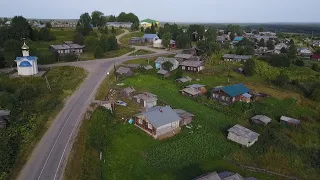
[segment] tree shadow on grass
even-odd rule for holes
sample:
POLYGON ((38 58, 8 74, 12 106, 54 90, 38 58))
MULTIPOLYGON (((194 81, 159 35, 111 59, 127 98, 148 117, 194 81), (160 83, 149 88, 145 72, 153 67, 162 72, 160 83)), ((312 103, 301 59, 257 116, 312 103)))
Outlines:
POLYGON ((206 173, 206 172, 202 170, 199 164, 193 164, 186 166, 179 170, 178 171, 176 174, 176 178, 174 178, 178 180, 193 179, 206 173))

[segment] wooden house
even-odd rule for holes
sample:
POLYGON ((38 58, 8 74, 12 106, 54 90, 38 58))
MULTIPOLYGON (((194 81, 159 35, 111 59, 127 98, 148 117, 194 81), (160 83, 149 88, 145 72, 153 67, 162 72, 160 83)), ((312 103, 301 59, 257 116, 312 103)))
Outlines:
POLYGON ((180 109, 174 109, 174 111, 178 114, 181 119, 179 125, 181 127, 185 125, 190 124, 192 122, 193 118, 195 115, 184 110, 180 109))
POLYGON ((252 95, 250 94, 251 90, 242 84, 240 83, 241 84, 236 84, 228 86, 218 86, 212 89, 211 95, 211 99, 216 100, 221 103, 224 104, 231 104, 238 101, 250 103, 252 95))
POLYGON ((204 69, 205 65, 204 67, 204 62, 202 61, 195 61, 191 60, 187 60, 180 63, 180 65, 181 69, 185 71, 198 72, 204 69))
POLYGON ((188 60, 192 60, 193 59, 193 55, 191 54, 179 54, 175 55, 175 58, 180 62, 182 62, 188 60))
POLYGON ((299 120, 292 118, 284 116, 281 116, 280 121, 280 123, 282 123, 292 126, 296 127, 300 124, 300 120, 299 120))
POLYGON ((119 67, 117 71, 116 72, 117 75, 128 76, 132 76, 133 74, 133 73, 130 68, 126 67, 121 67, 123 66, 119 67))
POLYGON ((191 96, 192 97, 196 97, 200 95, 203 95, 207 93, 207 91, 205 87, 205 85, 197 84, 191 84, 193 85, 186 86, 184 89, 180 90, 183 95, 191 96))
POLYGON ((156 95, 146 92, 138 94, 134 96, 133 97, 133 101, 139 104, 145 108, 149 108, 153 107, 157 105, 157 100, 158 100, 156 95))
POLYGON ((134 119, 135 121, 135 125, 156 139, 160 136, 166 134, 170 133, 174 133, 176 130, 180 128, 179 126, 181 118, 179 116, 170 106, 155 106, 157 107, 150 108, 148 109, 144 112, 137 114, 134 119))
POLYGON ((259 124, 262 124, 266 126, 267 124, 271 122, 271 118, 268 117, 264 115, 257 115, 251 118, 252 122, 259 124))
POLYGON ((244 146, 249 147, 255 143, 257 141, 260 134, 257 133, 252 131, 251 130, 237 124, 228 130, 228 135, 227 139, 231 140, 232 141, 236 142, 244 146))
POLYGON ((126 88, 125 88, 121 90, 120 89, 120 93, 119 91, 121 97, 125 98, 132 99, 133 93, 134 95, 135 89, 132 87, 128 87, 126 88))

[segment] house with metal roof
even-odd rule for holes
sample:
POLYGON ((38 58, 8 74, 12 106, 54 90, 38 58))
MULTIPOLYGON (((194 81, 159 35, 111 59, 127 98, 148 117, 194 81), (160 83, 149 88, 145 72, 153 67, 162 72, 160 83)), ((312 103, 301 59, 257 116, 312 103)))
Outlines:
POLYGON ((157 105, 157 100, 158 100, 156 95, 146 92, 138 94, 134 96, 133 97, 133 101, 141 105, 145 108, 149 108, 153 107, 157 105))
POLYGON ((242 40, 243 40, 244 37, 240 36, 238 36, 234 38, 233 41, 234 42, 238 42, 242 40))
POLYGON ((135 125, 156 139, 160 136, 171 133, 173 133, 178 129, 180 129, 179 124, 181 119, 177 113, 169 106, 157 106, 155 107, 149 108, 145 111, 140 113, 136 115, 135 116, 134 121, 135 119, 135 125))
POLYGON ((240 82, 239 84, 235 84, 228 86, 218 86, 212 89, 211 94, 211 99, 215 100, 223 104, 225 104, 229 105, 233 103, 238 101, 250 103, 252 95, 250 94, 251 92, 251 90, 242 84, 240 82))
POLYGON ((191 54, 178 54, 174 56, 176 57, 175 58, 180 62, 182 62, 186 60, 191 60, 192 57, 193 59, 193 55, 191 54))
POLYGON ((176 79, 176 81, 182 83, 191 82, 192 80, 193 79, 188 76, 185 77, 181 77, 183 78, 176 79))
POLYGON ((252 55, 245 55, 229 54, 224 54, 223 58, 225 62, 226 61, 230 61, 241 62, 245 62, 249 59, 252 58, 252 55))
POLYGON ((144 43, 144 39, 141 37, 132 37, 132 38, 128 40, 128 42, 130 45, 139 44, 143 44, 144 43))
POLYGON ((56 45, 52 45, 48 48, 53 52, 57 52, 58 54, 64 56, 62 55, 71 54, 79 54, 83 53, 84 46, 76 44, 71 41, 66 41, 62 44, 56 45))
POLYGON ((252 131, 251 130, 246 128, 242 126, 237 124, 238 125, 233 126, 232 128, 228 129, 228 135, 227 139, 231 140, 232 141, 236 142, 244 146, 249 147, 255 143, 257 141, 260 134, 257 133, 252 131))
POLYGON ((280 121, 280 123, 286 124, 292 126, 296 127, 300 124, 300 120, 289 117, 283 116, 281 116, 280 121))
POLYGON ((144 34, 143 38, 142 36, 143 41, 148 43, 152 43, 160 38, 158 36, 157 34, 144 34))
POLYGON ((184 88, 185 89, 183 89, 179 91, 184 95, 193 97, 197 97, 197 96, 206 94, 207 92, 207 88, 206 90, 205 85, 197 84, 191 84, 193 85, 189 85, 184 88))
POLYGON ((271 122, 271 118, 268 117, 264 115, 257 115, 251 118, 252 122, 254 122, 258 124, 261 124, 266 125, 271 122))
POLYGON ((198 72, 199 72, 205 68, 204 63, 203 61, 195 61, 191 60, 187 60, 180 63, 180 68, 185 71, 198 72))
POLYGON ((159 75, 163 77, 168 77, 172 74, 168 71, 163 69, 161 69, 156 73, 159 75))

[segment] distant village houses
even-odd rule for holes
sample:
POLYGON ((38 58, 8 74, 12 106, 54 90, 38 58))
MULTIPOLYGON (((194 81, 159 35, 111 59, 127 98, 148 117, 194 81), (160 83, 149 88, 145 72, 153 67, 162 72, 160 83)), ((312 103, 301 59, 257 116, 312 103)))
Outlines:
POLYGON ((84 47, 84 46, 76 44, 71 41, 66 41, 62 44, 58 45, 51 45, 50 48, 51 51, 56 52, 60 55, 73 54, 79 54, 83 53, 84 47))
POLYGON ((105 24, 109 27, 124 28, 131 28, 131 27, 133 23, 129 22, 108 22, 105 24))

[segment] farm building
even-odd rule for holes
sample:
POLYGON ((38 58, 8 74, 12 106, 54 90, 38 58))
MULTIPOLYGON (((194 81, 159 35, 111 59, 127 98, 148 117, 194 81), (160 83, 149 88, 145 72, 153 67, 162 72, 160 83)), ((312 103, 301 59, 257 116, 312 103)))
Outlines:
POLYGON ((281 123, 288 124, 288 125, 296 127, 297 126, 300 124, 300 120, 299 120, 292 118, 284 116, 281 116, 280 121, 281 123))
POLYGON ((251 118, 252 122, 254 122, 260 124, 266 125, 271 122, 271 118, 268 117, 264 115, 257 115, 251 118))
POLYGON ((119 91, 121 97, 132 99, 133 93, 134 95, 135 89, 132 87, 129 87, 125 88, 121 90, 120 89, 120 93, 119 91))
POLYGON ((251 178, 253 177, 247 178, 243 178, 240 174, 226 171, 218 173, 216 172, 212 172, 204 175, 195 179, 196 180, 258 180, 255 178, 251 178))
POLYGON ((231 104, 238 101, 245 102, 250 102, 252 97, 249 93, 251 92, 251 90, 242 84, 240 83, 238 84, 236 84, 228 86, 218 86, 212 89, 211 96, 211 98, 220 102, 220 103, 227 104, 231 104))
POLYGON ((245 62, 249 59, 252 58, 252 55, 244 55, 228 54, 224 54, 223 58, 225 62, 226 61, 230 61, 241 62, 245 62))
POLYGON ((166 70, 160 70, 156 73, 160 76, 164 77, 168 77, 172 74, 168 71, 166 70))
POLYGON ((132 38, 128 40, 128 42, 130 45, 139 44, 143 44, 144 42, 142 38, 140 37, 132 37, 132 38))
POLYGON ((193 119, 193 118, 195 115, 184 110, 180 109, 174 109, 174 111, 178 114, 181 119, 179 125, 180 127, 191 123, 193 119))
POLYGON ((205 87, 205 85, 195 84, 191 84, 193 85, 186 86, 184 89, 180 90, 183 95, 191 96, 192 97, 196 97, 200 95, 204 95, 207 91, 205 87))
POLYGON ((133 101, 136 102, 141 105, 145 108, 149 108, 153 107, 157 105, 157 100, 158 100, 156 95, 146 92, 133 96, 133 101))
POLYGON ((202 61, 195 61, 191 60, 187 60, 180 63, 180 65, 181 69, 185 71, 198 72, 204 69, 204 62, 202 61))
POLYGON ((193 79, 188 76, 185 77, 183 77, 175 80, 178 82, 181 83, 191 82, 192 80, 193 79))
POLYGON ((115 101, 111 100, 107 100, 109 101, 101 101, 100 100, 99 105, 111 111, 112 112, 114 112, 116 106, 115 105, 115 101))
POLYGON ((119 67, 117 71, 116 72, 117 75, 130 76, 134 75, 133 74, 133 73, 130 68, 124 67, 119 67))
POLYGON ((228 130, 228 136, 227 138, 232 141, 236 142, 247 147, 249 147, 255 143, 258 139, 259 134, 255 132, 251 131, 251 130, 237 124, 228 130))
POLYGON ((162 64, 168 61, 173 64, 172 68, 169 70, 172 71, 178 68, 179 66, 179 62, 174 58, 168 58, 162 57, 158 57, 155 61, 155 65, 156 69, 163 69, 162 64))
POLYGON ((150 70, 154 68, 150 65, 146 65, 148 66, 144 66, 145 71, 146 70, 150 70))
POLYGON ((147 133, 155 138, 155 139, 162 135, 166 134, 173 133, 178 129, 180 129, 179 124, 181 119, 177 113, 169 106, 158 106, 151 108, 145 110, 147 111, 135 115, 135 125, 146 132, 147 133))
POLYGON ((8 110, 0 110, 0 129, 2 128, 6 128, 8 120, 9 120, 10 111, 8 110))

